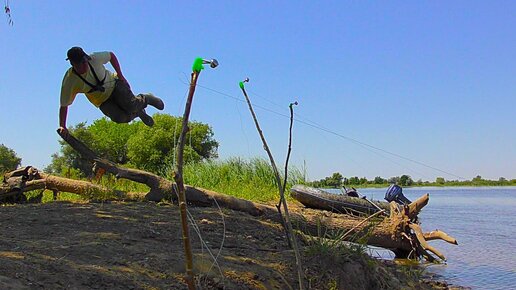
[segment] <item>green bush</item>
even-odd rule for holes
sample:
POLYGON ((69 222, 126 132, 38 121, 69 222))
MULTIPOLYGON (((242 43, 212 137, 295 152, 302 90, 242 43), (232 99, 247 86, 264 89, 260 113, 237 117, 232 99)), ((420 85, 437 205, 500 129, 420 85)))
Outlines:
POLYGON ((3 144, 0 144, 0 174, 17 169, 17 167, 19 167, 21 163, 21 158, 20 158, 16 155, 15 151, 9 148, 3 144))
MULTIPOLYGON (((83 122, 69 128, 69 130, 74 136, 99 155, 103 157, 123 165, 148 171, 158 174, 163 174, 173 167, 176 155, 175 150, 182 126, 182 118, 164 114, 154 114, 155 125, 150 128, 146 126, 139 120, 130 124, 117 124, 104 118, 94 121, 89 127, 83 122)), ((189 131, 186 136, 185 153, 185 163, 196 162, 217 157, 218 142, 214 139, 212 130, 209 125, 198 122, 189 122, 189 131)), ((44 171, 56 174, 64 174, 70 168, 80 169, 83 176, 88 177, 92 174, 91 170, 92 166, 91 162, 80 158, 79 154, 64 141, 60 141, 61 147, 61 152, 52 155, 52 162, 44 171)))

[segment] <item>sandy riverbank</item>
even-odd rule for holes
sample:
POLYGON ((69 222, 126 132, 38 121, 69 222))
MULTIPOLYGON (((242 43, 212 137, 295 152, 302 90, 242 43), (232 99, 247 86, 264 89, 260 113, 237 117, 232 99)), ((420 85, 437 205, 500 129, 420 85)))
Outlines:
MULTIPOLYGON (((11 205, 0 207, 0 289, 182 289, 187 288, 183 280, 184 262, 178 210, 176 206, 151 203, 84 203, 55 202, 43 204, 11 205)), ((294 255, 287 246, 281 225, 263 217, 257 218, 244 213, 223 209, 190 207, 189 210, 196 222, 203 240, 217 259, 216 265, 206 249, 201 249, 201 240, 191 227, 191 231, 198 285, 203 289, 298 289, 294 255)), ((307 286, 311 289, 450 289, 446 284, 426 281, 423 276, 389 262, 367 259, 349 252, 337 255, 318 250, 303 243, 303 264, 307 286)))

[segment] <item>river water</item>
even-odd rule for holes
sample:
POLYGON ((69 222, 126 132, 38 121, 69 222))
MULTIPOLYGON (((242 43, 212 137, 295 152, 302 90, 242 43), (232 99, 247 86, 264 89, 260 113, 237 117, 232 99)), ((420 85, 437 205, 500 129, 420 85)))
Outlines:
MULTIPOLYGON (((455 246, 442 241, 431 241, 430 243, 442 252, 447 258, 447 264, 429 265, 427 270, 440 276, 449 283, 462 286, 468 286, 474 289, 516 289, 516 243, 515 239, 516 231, 516 187, 448 187, 428 188, 404 188, 403 192, 411 201, 426 193, 430 193, 430 200, 428 204, 419 215, 422 227, 424 231, 440 229, 457 239, 459 245, 455 246)), ((360 193, 377 200, 383 200, 386 189, 359 189, 360 193)), ((379 254, 385 257, 386 253, 378 250, 379 254)))

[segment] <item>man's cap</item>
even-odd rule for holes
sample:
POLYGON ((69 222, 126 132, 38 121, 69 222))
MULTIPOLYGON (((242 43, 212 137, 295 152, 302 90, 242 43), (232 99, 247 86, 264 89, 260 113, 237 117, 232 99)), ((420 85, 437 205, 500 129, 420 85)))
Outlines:
POLYGON ((89 58, 89 57, 84 51, 81 47, 73 47, 68 50, 66 60, 69 60, 74 63, 79 63, 86 57, 88 60, 89 58))

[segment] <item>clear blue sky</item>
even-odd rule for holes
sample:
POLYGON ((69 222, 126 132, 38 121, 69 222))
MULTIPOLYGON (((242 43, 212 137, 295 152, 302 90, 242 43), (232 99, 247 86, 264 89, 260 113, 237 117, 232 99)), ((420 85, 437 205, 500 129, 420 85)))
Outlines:
MULTIPOLYGON (((220 144, 219 157, 238 156, 245 157, 266 156, 248 111, 237 83, 247 76, 252 80, 247 86, 254 103, 269 110, 255 109, 279 165, 285 161, 289 119, 269 111, 288 115, 288 104, 296 99, 300 105, 294 108, 300 119, 313 122, 336 133, 468 179, 478 175, 489 179, 516 178, 516 1, 255 1, 251 3, 232 1, 33 1, 10 0, 14 26, 9 26, 4 16, 0 24, 0 142, 16 151, 24 164, 42 168, 50 163, 51 154, 59 151, 57 133, 60 84, 64 73, 69 66, 65 58, 68 47, 80 45, 88 52, 110 50, 118 56, 124 73, 136 93, 151 91, 166 100, 165 112, 175 115, 182 114, 189 75, 194 57, 218 58, 220 65, 216 70, 204 70, 198 84, 226 94, 230 97, 199 87, 194 98, 192 118, 211 125, 220 144)), ((305 163, 309 179, 318 179, 337 171, 346 176, 387 177, 409 174, 415 179, 432 180, 439 175, 451 180, 457 177, 407 161, 297 122, 295 126, 291 163, 301 168, 305 163)), ((99 119, 103 114, 80 95, 69 109, 68 125, 99 119)))

